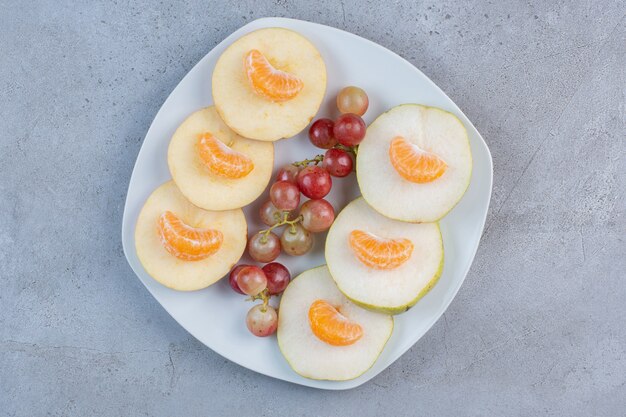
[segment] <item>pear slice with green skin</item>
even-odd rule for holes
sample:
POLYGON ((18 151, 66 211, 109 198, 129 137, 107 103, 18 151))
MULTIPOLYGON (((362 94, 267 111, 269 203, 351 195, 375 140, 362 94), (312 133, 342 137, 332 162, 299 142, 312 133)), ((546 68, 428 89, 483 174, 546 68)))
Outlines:
POLYGON ((325 256, 330 273, 338 288, 348 299, 364 308, 389 314, 403 313, 416 303, 435 285, 442 273, 444 256, 443 241, 438 223, 410 224, 387 218, 371 208, 363 198, 358 198, 346 206, 339 214, 328 232, 325 249, 325 256), (414 247, 409 259, 397 268, 389 269, 375 269, 369 267, 359 260, 349 244, 349 235, 354 230, 362 230, 383 238, 410 240, 414 247))
POLYGON ((394 324, 392 316, 363 309, 348 300, 337 288, 325 265, 305 271, 292 280, 283 294, 280 303, 277 336, 279 348, 288 363, 295 372, 309 379, 342 381, 357 378, 371 368, 383 350, 392 333, 394 324), (326 301, 335 307, 349 320, 359 324, 363 331, 362 337, 352 344, 345 346, 334 346, 323 341, 314 334, 310 327, 308 314, 311 304, 318 299, 326 301))
POLYGON ((355 299, 349 297, 344 293, 348 299, 363 308, 373 311, 394 315, 403 313, 407 311, 412 307, 432 289, 436 284, 441 276, 442 272, 443 272, 444 258, 442 257, 439 268, 433 278, 428 283, 419 293, 416 298, 405 306, 395 307, 382 307, 361 302, 355 299))
POLYGON ((214 103, 221 117, 227 125, 241 136, 261 141, 273 141, 294 136, 306 128, 319 109, 325 94, 327 81, 326 67, 323 58, 315 46, 303 36, 289 29, 275 27, 260 29, 245 35, 233 42, 220 56, 215 66, 212 77, 212 91, 214 103), (303 87, 294 98, 284 101, 273 101, 257 93, 249 80, 244 67, 244 57, 252 50, 259 50, 275 69, 289 73, 302 81, 303 87))
POLYGON ((390 218, 406 222, 416 223, 437 221, 446 215, 460 200, 469 186, 472 170, 472 158, 468 135, 464 125, 457 116, 441 109, 417 104, 404 104, 395 107, 380 115, 368 128, 364 139, 359 146, 357 158, 357 180, 364 199, 377 211, 390 218), (414 183, 402 177, 395 169, 389 157, 389 146, 395 137, 402 137, 422 150, 435 154, 447 164, 447 168, 441 177, 426 183, 414 183))

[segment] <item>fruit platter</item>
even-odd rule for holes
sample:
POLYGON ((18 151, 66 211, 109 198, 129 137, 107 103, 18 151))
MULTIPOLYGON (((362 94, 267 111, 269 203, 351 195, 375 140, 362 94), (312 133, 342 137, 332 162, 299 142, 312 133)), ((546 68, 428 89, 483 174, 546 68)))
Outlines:
POLYGON ((176 87, 157 114, 145 138, 130 181, 122 228, 124 251, 131 267, 161 305, 191 334, 219 354, 254 371, 299 384, 326 389, 347 389, 360 385, 378 374, 411 347, 441 316, 458 291, 470 267, 482 233, 491 193, 492 167, 489 150, 471 122, 439 88, 411 64, 381 46, 351 34, 321 25, 284 18, 265 18, 242 27, 209 52, 176 87))

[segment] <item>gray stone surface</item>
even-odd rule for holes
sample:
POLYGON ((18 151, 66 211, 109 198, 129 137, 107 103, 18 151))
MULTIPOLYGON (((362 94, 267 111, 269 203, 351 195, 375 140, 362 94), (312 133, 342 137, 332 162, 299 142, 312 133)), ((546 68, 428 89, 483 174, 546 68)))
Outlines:
POLYGON ((622 416, 626 409, 626 203, 626 8, 622 1, 409 1, 375 2, 237 1, 230 5, 204 1, 23 2, 0 1, 0 416, 114 416, 249 415, 326 416, 330 415, 457 416, 622 416), (365 386, 346 392, 317 391, 260 376, 218 356, 188 335, 151 297, 126 264, 120 241, 121 218, 127 184, 144 134, 164 99, 191 67, 225 36, 254 18, 271 15, 295 17, 339 27, 378 42, 407 58, 448 92, 481 131, 494 154, 494 195, 482 243, 466 282, 443 318, 402 358, 365 386))

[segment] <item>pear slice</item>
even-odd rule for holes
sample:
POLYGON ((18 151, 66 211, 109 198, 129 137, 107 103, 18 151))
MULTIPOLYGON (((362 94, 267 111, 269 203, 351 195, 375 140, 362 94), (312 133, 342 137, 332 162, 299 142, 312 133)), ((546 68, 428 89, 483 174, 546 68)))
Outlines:
POLYGON ((368 128, 365 138, 359 146, 357 160, 357 178, 363 197, 375 210, 388 217, 407 222, 430 222, 437 221, 448 213, 462 197, 470 183, 472 168, 472 157, 467 132, 463 124, 455 115, 441 109, 415 104, 405 104, 393 108, 379 116, 368 128), (417 183, 406 179, 406 173, 399 172, 390 159, 390 147, 393 140, 400 137, 404 139, 424 153, 441 160, 446 166, 445 172, 440 177, 428 182, 417 183))
POLYGON ((168 166, 174 181, 185 197, 198 207, 208 210, 228 210, 242 207, 252 202, 264 191, 272 175, 274 155, 273 144, 246 139, 233 132, 221 119, 214 106, 211 106, 192 113, 176 130, 170 142, 168 150, 168 166), (240 178, 228 178, 212 173, 204 163, 198 151, 198 136, 208 133, 234 151, 243 155, 251 161, 254 167, 251 172, 240 178))
POLYGON ((294 136, 305 128, 318 111, 326 91, 326 68, 320 53, 312 43, 296 32, 282 28, 265 28, 250 33, 238 39, 225 50, 216 63, 212 78, 212 92, 215 105, 224 122, 233 130, 242 136, 253 139, 265 141, 273 141, 294 136), (274 69, 295 77, 302 83, 302 88, 294 97, 283 101, 273 101, 259 93, 252 84, 244 67, 244 58, 252 51, 258 51, 267 59, 274 69))
POLYGON ((176 290, 187 291, 202 289, 214 283, 227 274, 233 265, 241 258, 247 244, 247 224, 242 209, 237 209, 217 212, 204 210, 190 203, 182 194, 173 181, 168 181, 155 190, 148 198, 138 217, 135 230, 135 243, 137 255, 146 272, 163 285, 176 290), (159 218, 166 211, 172 212, 188 226, 216 230, 220 231, 223 239, 221 245, 217 251, 205 259, 194 261, 181 260, 167 251, 161 240, 158 229, 159 218))
POLYGON ((370 207, 363 198, 358 198, 350 203, 340 212, 330 229, 326 240, 325 255, 329 270, 339 290, 351 300, 362 307, 391 314, 401 313, 411 307, 435 285, 442 272, 444 255, 441 235, 438 223, 408 224, 387 218, 370 207), (383 239, 410 242, 412 249, 408 258, 400 264, 386 269, 378 269, 363 262, 350 244, 350 235, 354 230, 370 233, 383 239))
POLYGON ((283 294, 280 305, 277 337, 280 349, 285 358, 294 371, 307 378, 322 380, 347 380, 356 378, 365 372, 374 364, 392 333, 393 327, 393 318, 389 315, 372 312, 361 308, 349 301, 337 288, 325 265, 303 272, 291 282, 283 294), (354 343, 342 346, 332 345, 320 339, 312 330, 309 320, 309 309, 316 300, 325 301, 335 307, 346 320, 358 324, 362 330, 362 336, 354 343))

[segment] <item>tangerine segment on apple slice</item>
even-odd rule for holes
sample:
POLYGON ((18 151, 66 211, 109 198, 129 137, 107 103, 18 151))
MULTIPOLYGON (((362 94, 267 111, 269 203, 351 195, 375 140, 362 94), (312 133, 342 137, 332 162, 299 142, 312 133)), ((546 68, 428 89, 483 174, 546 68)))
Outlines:
POLYGON ((166 211, 159 217, 158 224, 158 228, 159 236, 164 247, 170 254, 182 260, 189 261, 198 261, 206 258, 218 251, 222 244, 223 240, 223 234, 219 230, 194 228, 186 224, 175 214, 170 211, 166 211))
POLYGON ((231 179, 237 179, 242 178, 249 174, 254 168, 252 160, 243 154, 232 149, 208 132, 206 132, 198 135, 198 141, 197 145, 199 156, 211 173, 223 177, 231 179))
POLYGON ((249 81, 256 93, 274 102, 280 102, 289 100, 295 97, 302 89, 305 86, 301 79, 287 72, 276 69, 259 50, 253 49, 248 52, 244 58, 244 68, 249 81))
POLYGON ((311 304, 308 314, 309 322, 312 332, 321 340, 333 346, 347 346, 353 344, 363 336, 363 328, 357 323, 352 322, 338 311, 336 308, 326 301, 318 299, 311 304))
POLYGON ((396 171, 406 180, 416 183, 426 183, 431 182, 442 176, 445 172, 447 168, 447 163, 435 154, 421 149, 416 145, 409 142, 403 137, 398 136, 391 141, 389 149, 389 156, 391 163, 396 171))
POLYGON ((411 257, 414 247, 413 243, 409 240, 404 238, 396 239, 381 238, 372 233, 359 230, 353 230, 349 236, 349 243, 351 248, 358 259, 365 265, 371 268, 384 270, 395 269, 404 263, 411 257))

